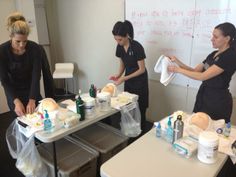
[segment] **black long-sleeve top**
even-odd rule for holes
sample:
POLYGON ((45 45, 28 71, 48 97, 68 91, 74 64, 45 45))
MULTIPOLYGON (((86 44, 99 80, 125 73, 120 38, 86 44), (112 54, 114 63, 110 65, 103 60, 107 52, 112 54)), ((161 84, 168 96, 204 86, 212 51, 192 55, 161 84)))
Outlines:
POLYGON ((28 91, 28 99, 36 99, 39 94, 40 96, 40 87, 41 67, 42 67, 41 63, 42 61, 40 57, 42 57, 42 51, 41 47, 36 43, 32 41, 27 41, 25 54, 19 55, 15 55, 12 51, 10 40, 0 45, 0 79, 1 83, 4 88, 6 95, 10 96, 13 100, 12 101, 16 98, 20 97, 20 91, 28 91))

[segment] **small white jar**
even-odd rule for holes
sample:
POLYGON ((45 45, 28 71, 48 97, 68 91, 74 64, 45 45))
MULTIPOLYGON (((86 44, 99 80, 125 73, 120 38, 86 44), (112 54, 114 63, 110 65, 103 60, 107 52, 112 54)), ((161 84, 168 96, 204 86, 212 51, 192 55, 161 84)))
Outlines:
POLYGON ((98 107, 100 108, 100 111, 107 111, 111 109, 111 97, 110 93, 106 92, 100 92, 102 93, 98 93, 97 96, 98 107))
POLYGON ((218 149, 219 139, 218 135, 214 132, 206 131, 204 131, 199 134, 198 149, 198 154, 197 156, 200 161, 204 163, 211 164, 216 162, 217 160, 218 149))

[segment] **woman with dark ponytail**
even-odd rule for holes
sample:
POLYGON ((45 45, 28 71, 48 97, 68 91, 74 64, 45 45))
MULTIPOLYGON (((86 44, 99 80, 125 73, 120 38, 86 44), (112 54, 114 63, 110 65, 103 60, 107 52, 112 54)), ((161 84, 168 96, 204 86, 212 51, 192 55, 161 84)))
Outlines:
POLYGON ((112 32, 113 35, 118 44, 116 50, 116 55, 120 60, 120 64, 118 74, 111 76, 111 80, 115 81, 115 85, 119 85, 124 82, 124 90, 131 93, 137 94, 139 97, 139 104, 141 115, 141 128, 143 132, 145 129, 146 114, 146 110, 148 107, 148 100, 149 95, 148 86, 148 75, 147 71, 145 67, 145 62, 144 60, 146 57, 144 49, 141 44, 137 41, 133 39, 134 37, 134 31, 131 22, 127 21, 122 22, 118 21, 114 26, 112 32), (125 75, 123 76, 124 71, 125 75))
POLYGON ((236 30, 234 25, 230 23, 226 22, 218 25, 214 28, 211 41, 213 48, 217 49, 207 56, 205 60, 194 68, 192 68, 184 64, 174 56, 170 57, 172 61, 176 62, 179 67, 175 67, 173 66, 169 67, 169 71, 174 72, 180 73, 184 75, 193 79, 203 81, 199 89, 196 99, 194 107, 193 112, 204 112, 208 114, 213 120, 222 119, 229 123, 231 115, 233 106, 233 100, 231 94, 228 89, 230 84, 231 78, 236 70, 236 30))

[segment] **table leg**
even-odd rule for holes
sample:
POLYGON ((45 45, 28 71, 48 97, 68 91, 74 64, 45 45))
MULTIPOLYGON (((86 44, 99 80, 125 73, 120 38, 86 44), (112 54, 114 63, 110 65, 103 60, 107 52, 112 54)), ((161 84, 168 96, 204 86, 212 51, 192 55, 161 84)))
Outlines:
POLYGON ((58 172, 57 165, 56 150, 56 147, 55 142, 51 142, 53 143, 53 155, 54 167, 54 171, 55 177, 58 177, 58 173, 56 172, 58 172))

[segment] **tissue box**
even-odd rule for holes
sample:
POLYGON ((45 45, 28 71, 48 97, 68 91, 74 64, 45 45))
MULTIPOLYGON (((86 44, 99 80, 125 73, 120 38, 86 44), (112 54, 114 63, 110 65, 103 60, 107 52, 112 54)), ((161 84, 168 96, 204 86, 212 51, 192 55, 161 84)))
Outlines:
POLYGON ((198 145, 197 141, 190 137, 186 136, 184 137, 179 139, 174 142, 173 147, 176 152, 181 155, 187 158, 191 157, 192 155, 196 153, 198 145))

